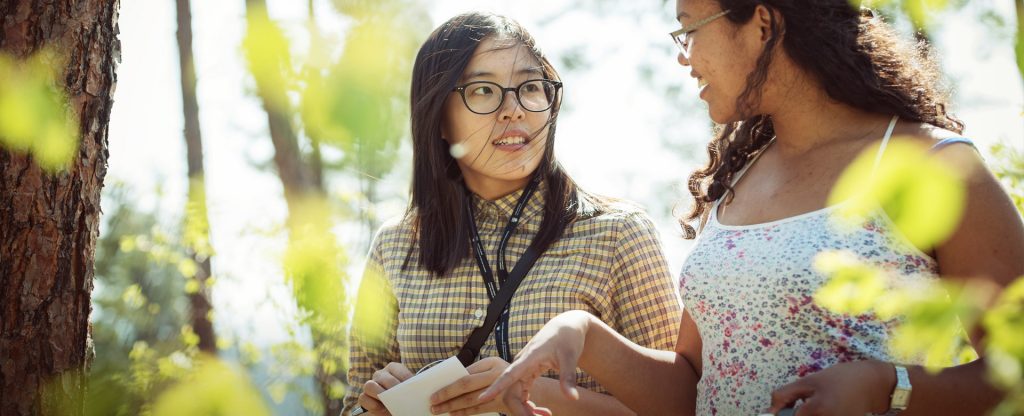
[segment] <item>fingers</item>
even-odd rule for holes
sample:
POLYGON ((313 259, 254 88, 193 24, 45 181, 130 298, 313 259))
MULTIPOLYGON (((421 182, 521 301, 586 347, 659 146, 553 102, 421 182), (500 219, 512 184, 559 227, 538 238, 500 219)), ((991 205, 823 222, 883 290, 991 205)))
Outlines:
POLYGON ((402 382, 400 380, 385 370, 380 370, 375 372, 371 381, 376 383, 385 390, 392 388, 402 382))
POLYGON ((387 364, 384 370, 385 370, 400 381, 404 381, 412 377, 415 374, 404 365, 396 362, 392 362, 387 364))
MULTIPOLYGON (((361 395, 366 395, 373 399, 378 399, 380 393, 388 389, 386 389, 375 381, 371 380, 364 383, 363 387, 363 391, 361 395)), ((364 409, 369 410, 369 409, 364 407, 364 409)))
POLYGON ((528 404, 533 407, 533 415, 544 416, 553 416, 553 412, 549 409, 541 407, 537 407, 532 401, 528 401, 528 404))
POLYGON ((496 412, 498 409, 494 402, 480 402, 476 400, 476 394, 466 394, 452 401, 438 406, 434 406, 430 408, 430 413, 437 415, 444 413, 449 413, 453 416, 472 415, 477 415, 481 413, 496 412))
POLYGON ((372 380, 385 389, 389 389, 412 377, 413 373, 401 363, 391 362, 382 369, 377 371, 373 375, 372 380))
POLYGON ((576 363, 574 358, 567 352, 560 350, 558 353, 558 358, 559 376, 561 388, 564 395, 572 400, 579 400, 579 392, 576 386, 576 363))
POLYGON ((495 399, 502 392, 508 389, 516 383, 521 381, 527 373, 526 365, 522 362, 518 362, 507 367, 503 373, 477 398, 481 401, 489 401, 495 399))
MULTIPOLYGON (((813 396, 815 390, 812 384, 803 382, 805 380, 799 380, 773 391, 771 398, 771 406, 768 412, 774 414, 778 412, 784 408, 793 404, 798 400, 802 399, 806 400, 813 396)), ((797 413, 803 414, 806 402, 797 413)))
POLYGON ((535 408, 533 403, 529 401, 528 389, 526 389, 519 383, 514 383, 508 390, 503 399, 504 404, 510 416, 533 416, 535 408))
MULTIPOLYGON (((364 393, 359 396, 357 403, 371 415, 378 415, 391 416, 389 412, 381 402, 364 391, 364 393)), ((380 387, 375 385, 378 389, 380 387)), ((368 384, 373 382, 368 382, 368 384)))
POLYGON ((441 413, 455 409, 461 409, 470 407, 483 402, 488 402, 491 400, 481 400, 476 393, 490 385, 495 376, 493 373, 487 372, 465 376, 435 392, 430 398, 433 413, 441 413))
POLYGON ((794 416, 812 416, 836 414, 835 409, 829 410, 822 406, 822 401, 812 398, 800 405, 795 411, 794 416))

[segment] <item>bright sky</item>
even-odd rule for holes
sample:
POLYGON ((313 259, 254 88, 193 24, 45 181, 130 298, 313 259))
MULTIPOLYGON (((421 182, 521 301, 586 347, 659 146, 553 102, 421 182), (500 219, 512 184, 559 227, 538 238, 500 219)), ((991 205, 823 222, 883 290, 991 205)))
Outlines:
MULTIPOLYGON (((589 68, 562 72, 566 84, 563 117, 559 124, 557 152, 572 175, 588 188, 604 194, 636 200, 647 206, 659 225, 673 272, 678 270, 688 250, 669 211, 685 194, 669 185, 683 182, 690 171, 704 160, 687 154, 686 149, 702 149, 709 137, 706 111, 695 95, 696 84, 676 62, 668 32, 675 29, 673 2, 654 0, 616 4, 607 8, 649 9, 638 20, 610 9, 603 18, 570 7, 572 0, 473 1, 437 0, 429 2, 432 27, 469 6, 494 11, 519 19, 534 34, 544 51, 556 58, 568 53, 579 55, 589 68), (648 68, 658 88, 680 87, 682 99, 672 103, 640 81, 640 67, 648 68)), ((213 244, 217 251, 213 273, 221 278, 213 293, 218 327, 263 345, 288 339, 284 324, 293 308, 277 262, 284 240, 265 236, 280 229, 286 214, 280 183, 272 171, 257 169, 254 164, 268 165, 272 151, 263 110, 251 93, 253 85, 245 70, 239 47, 244 29, 243 1, 193 1, 193 23, 201 125, 204 140, 213 244)), ((179 218, 187 189, 173 0, 122 1, 120 20, 122 56, 110 127, 110 168, 106 183, 125 182, 133 187, 142 205, 161 207, 165 218, 179 218)), ((949 16, 937 42, 948 74, 957 87, 956 112, 968 123, 967 134, 984 149, 1001 140, 1024 149, 1024 94, 1013 60, 1011 40, 980 31, 977 19, 949 16)), ((272 17, 300 29, 306 13, 303 1, 269 0, 272 17)), ((384 210, 394 216, 404 208, 408 169, 404 166, 381 184, 394 196, 384 210)), ((1013 22, 1012 2, 993 2, 1000 16, 1013 22)), ((338 32, 344 22, 325 18, 320 22, 328 32, 338 32)), ((357 271, 365 253, 349 250, 349 257, 357 271)), ((328 0, 317 0, 319 9, 328 15, 328 0)), ((975 16, 970 8, 956 16, 975 16)), ((978 0, 971 7, 990 6, 978 0)))

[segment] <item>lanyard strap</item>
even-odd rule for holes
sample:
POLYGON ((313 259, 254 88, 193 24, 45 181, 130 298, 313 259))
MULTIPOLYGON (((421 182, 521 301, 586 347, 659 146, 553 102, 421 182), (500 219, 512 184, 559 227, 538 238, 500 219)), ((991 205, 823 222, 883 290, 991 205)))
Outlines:
POLYGON ((493 300, 496 296, 498 291, 498 283, 503 284, 508 276, 508 272, 505 259, 505 250, 508 242, 518 225, 524 208, 539 184, 539 176, 535 176, 529 183, 520 197, 504 230, 498 246, 497 259, 498 282, 494 279, 494 274, 488 262, 476 224, 471 198, 467 197, 465 201, 465 210, 471 233, 471 244, 473 248, 476 261, 487 289, 489 299, 493 300))
MULTIPOLYGON (((531 244, 512 270, 508 280, 488 306, 486 318, 483 325, 474 329, 466 342, 457 355, 461 363, 467 367, 475 361, 480 349, 492 331, 500 317, 504 317, 507 327, 507 307, 514 293, 527 273, 540 255, 531 244)), ((499 348, 499 351, 508 351, 507 330, 504 339, 499 339, 499 344, 504 343, 504 349, 499 348)), ((511 358, 501 357, 510 362, 511 358)))
POLYGON ((475 221, 471 198, 466 198, 465 211, 470 225, 471 239, 475 257, 486 287, 490 302, 484 324, 473 331, 458 355, 463 365, 468 366, 476 359, 480 349, 491 332, 497 327, 496 339, 499 355, 507 361, 511 362, 511 353, 508 340, 508 305, 515 291, 536 260, 538 256, 531 243, 524 254, 514 266, 511 274, 506 270, 505 253, 508 241, 518 225, 524 208, 540 182, 540 176, 535 176, 524 190, 506 226, 498 246, 498 255, 497 267, 498 281, 495 280, 494 275, 487 260, 475 221), (501 286, 499 291, 499 281, 501 286))

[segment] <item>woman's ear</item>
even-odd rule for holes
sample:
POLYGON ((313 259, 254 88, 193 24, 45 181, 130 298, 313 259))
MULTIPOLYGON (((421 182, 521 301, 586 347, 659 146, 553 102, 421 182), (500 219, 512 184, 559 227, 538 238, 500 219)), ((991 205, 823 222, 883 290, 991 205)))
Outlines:
POLYGON ((440 137, 442 140, 450 143, 448 131, 448 129, 445 122, 442 121, 440 128, 440 137))
POLYGON ((753 19, 761 34, 760 41, 766 42, 775 36, 780 36, 784 30, 784 22, 781 15, 777 11, 762 4, 755 6, 753 19), (773 15, 776 21, 774 27, 772 24, 773 15))

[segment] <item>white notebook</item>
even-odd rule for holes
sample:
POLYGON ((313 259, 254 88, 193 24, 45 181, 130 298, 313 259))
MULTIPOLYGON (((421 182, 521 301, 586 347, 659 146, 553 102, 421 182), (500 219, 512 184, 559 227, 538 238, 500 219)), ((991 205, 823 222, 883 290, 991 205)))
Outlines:
MULTIPOLYGON (((465 368, 456 357, 452 357, 436 365, 379 394, 379 398, 393 416, 431 416, 429 397, 435 392, 469 374, 465 368)), ((487 413, 486 416, 500 416, 496 413, 487 413)))

